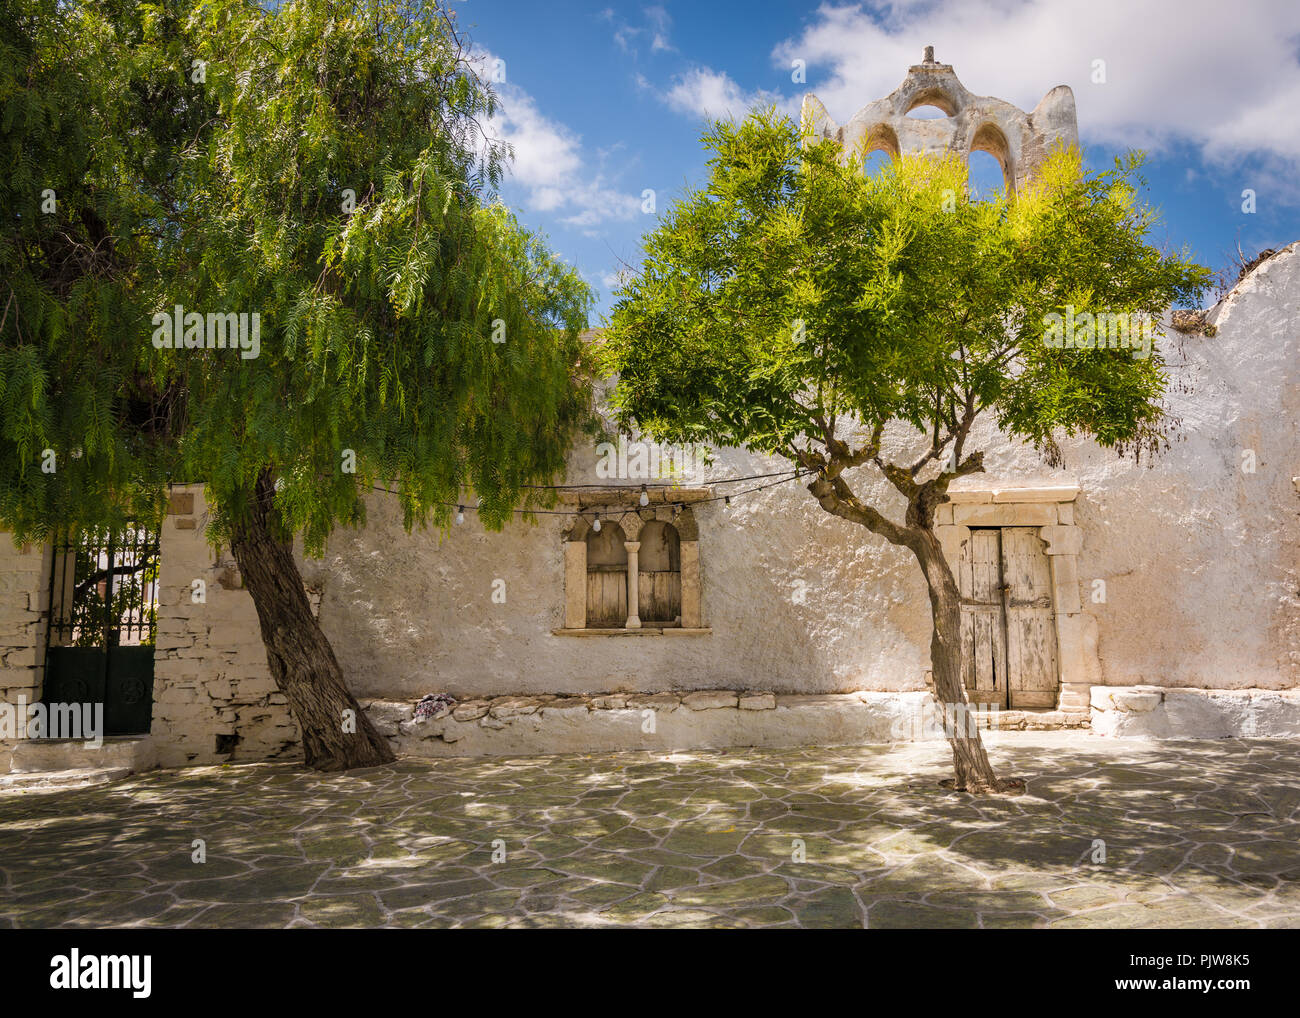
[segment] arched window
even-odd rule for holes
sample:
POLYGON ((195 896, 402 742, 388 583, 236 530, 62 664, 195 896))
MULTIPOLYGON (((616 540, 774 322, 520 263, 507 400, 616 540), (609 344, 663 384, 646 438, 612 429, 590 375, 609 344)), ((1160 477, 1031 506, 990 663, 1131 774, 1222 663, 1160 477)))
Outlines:
POLYGON ((938 87, 932 87, 917 92, 912 98, 905 112, 906 116, 918 119, 934 119, 940 116, 955 117, 959 111, 958 103, 947 91, 938 87), (929 109, 937 109, 939 114, 931 113, 929 109), (925 113, 917 113, 918 109, 924 109, 925 113))
POLYGON ((689 636, 711 634, 703 619, 699 528, 691 506, 666 502, 654 507, 639 507, 636 489, 627 489, 625 505, 608 496, 624 489, 613 489, 601 500, 601 530, 595 531, 595 507, 577 514, 564 535, 564 627, 551 631, 558 636, 591 633, 689 636))
POLYGON ((1010 148, 1005 135, 995 123, 984 123, 976 131, 971 144, 971 155, 968 160, 972 193, 989 193, 996 189, 996 181, 999 175, 1008 196, 1014 191, 1014 170, 1010 148), (974 153, 987 153, 996 163, 996 169, 986 163, 985 158, 973 159, 974 153))
POLYGON ((586 612, 588 628, 623 628, 628 618, 627 587, 628 555, 625 545, 625 534, 618 522, 606 522, 599 531, 591 530, 586 537, 586 561, 587 583, 586 612))
POLYGON ((638 598, 639 614, 643 625, 681 625, 681 553, 679 532, 670 522, 652 521, 645 524, 640 533, 638 598))
POLYGON ((890 125, 881 123, 871 127, 866 133, 862 144, 863 160, 863 173, 867 176, 872 176, 885 170, 891 162, 899 157, 900 148, 896 132, 890 125))

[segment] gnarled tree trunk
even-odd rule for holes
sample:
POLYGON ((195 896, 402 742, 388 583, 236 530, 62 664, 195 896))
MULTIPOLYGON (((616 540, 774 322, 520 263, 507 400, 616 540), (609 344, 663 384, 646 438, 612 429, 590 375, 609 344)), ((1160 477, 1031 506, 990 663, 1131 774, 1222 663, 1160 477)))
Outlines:
POLYGON ((920 536, 911 546, 920 563, 928 585, 933 621, 931 657, 935 695, 943 715, 945 732, 952 750, 956 789, 975 793, 1003 792, 1024 787, 1020 781, 1003 781, 996 776, 989 761, 978 730, 974 724, 962 676, 962 653, 960 593, 941 546, 932 529, 921 528, 913 532, 920 536))
MULTIPOLYGON (((844 468, 875 457, 880 450, 880 434, 885 425, 877 425, 870 444, 849 457, 848 447, 832 438, 828 442, 831 460, 806 452, 795 455, 800 466, 817 471, 808 488, 825 511, 875 532, 895 546, 909 548, 918 560, 930 592, 930 608, 933 624, 930 645, 930 662, 935 678, 935 697, 944 716, 944 732, 953 751, 954 786, 963 792, 990 793, 1024 789, 1023 780, 998 780, 973 720, 962 677, 962 598, 932 524, 937 504, 944 500, 946 486, 932 481, 920 486, 913 479, 913 472, 881 463, 881 470, 907 498, 907 524, 903 528, 857 498, 841 474, 844 468)), ((975 454, 963 473, 983 468, 983 455, 975 454)))
POLYGON ((251 508, 232 525, 231 549, 255 605, 271 672, 301 730, 306 764, 316 770, 332 771, 383 764, 396 759, 392 749, 374 728, 347 687, 331 646, 312 613, 290 543, 281 538, 274 502, 274 484, 269 472, 263 472, 258 479, 251 508))
MULTIPOLYGON (((932 613, 931 660, 936 699, 943 714, 944 728, 952 750, 956 789, 976 793, 1024 790, 1023 781, 1000 779, 994 773, 973 720, 962 676, 962 654, 960 593, 933 527, 934 509, 946 492, 946 485, 916 484, 910 472, 885 463, 881 468, 898 490, 908 497, 907 525, 901 527, 855 497, 841 475, 844 468, 877 456, 883 425, 878 425, 869 446, 849 458, 845 444, 829 439, 831 461, 805 451, 795 456, 801 466, 818 472, 808 487, 825 511, 863 526, 894 544, 911 550, 920 563, 928 587, 932 613)), ((978 454, 971 458, 965 472, 982 468, 982 456, 978 454)))

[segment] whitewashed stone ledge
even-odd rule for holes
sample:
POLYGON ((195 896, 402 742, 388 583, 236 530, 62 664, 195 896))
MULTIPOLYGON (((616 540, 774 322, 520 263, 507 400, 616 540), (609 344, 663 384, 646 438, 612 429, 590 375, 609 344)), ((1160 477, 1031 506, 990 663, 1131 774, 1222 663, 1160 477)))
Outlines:
POLYGON ((97 771, 119 774, 139 773, 151 770, 158 765, 157 753, 152 735, 106 737, 98 747, 81 740, 43 739, 0 740, 0 775, 48 773, 85 775, 97 771))
POLYGON ((1203 738, 1300 738, 1300 690, 1265 690, 1261 689, 1219 690, 1138 685, 1121 687, 1092 686, 1090 700, 1091 726, 1095 734, 1104 736, 1157 739, 1203 738))
MULTIPOLYGON (((808 745, 849 745, 882 744, 943 738, 932 696, 929 692, 873 692, 804 696, 749 690, 709 690, 654 693, 615 693, 586 696, 506 696, 462 701, 452 710, 425 720, 414 720, 414 703, 379 699, 361 701, 366 712, 399 755, 417 757, 535 755, 624 751, 666 751, 744 747, 786 748, 808 745)), ((1085 712, 1002 712, 995 728, 1058 728, 1087 726, 1085 712)), ((989 717, 979 717, 980 727, 988 727, 989 717)))

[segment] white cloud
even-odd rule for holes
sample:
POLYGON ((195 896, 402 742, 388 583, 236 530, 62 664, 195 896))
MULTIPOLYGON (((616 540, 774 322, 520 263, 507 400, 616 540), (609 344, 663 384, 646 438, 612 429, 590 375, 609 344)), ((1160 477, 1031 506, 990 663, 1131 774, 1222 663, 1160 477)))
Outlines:
POLYGON ((742 119, 751 107, 775 103, 785 109, 790 103, 775 93, 764 90, 746 92, 724 72, 701 66, 676 77, 672 86, 662 97, 671 108, 692 116, 715 119, 728 118, 742 119))
POLYGON ((648 36, 651 53, 677 51, 670 41, 671 17, 663 6, 653 5, 642 9, 642 25, 634 25, 622 19, 611 9, 607 8, 601 11, 599 17, 613 26, 613 40, 623 52, 637 56, 636 42, 643 36, 648 36))
POLYGON ((651 47, 652 52, 669 51, 676 51, 669 41, 669 34, 672 20, 663 6, 652 6, 645 9, 644 13, 652 36, 651 47))
MULTIPOLYGON (((500 107, 489 123, 488 131, 493 137, 509 144, 515 153, 505 180, 522 190, 526 207, 533 211, 557 213, 564 224, 589 230, 609 220, 629 220, 640 212, 641 198, 637 195, 624 193, 609 183, 601 173, 592 171, 590 164, 594 161, 584 154, 581 137, 566 126, 545 116, 539 109, 533 97, 517 86, 504 83, 496 85, 500 99, 500 107)), ((490 67, 493 55, 480 50, 474 61, 490 67)))
POLYGON ((875 17, 858 6, 822 5, 801 35, 776 46, 773 63, 786 68, 795 57, 807 60, 809 76, 830 75, 811 89, 841 123, 868 102, 892 92, 929 43, 936 47, 936 60, 950 64, 971 92, 1004 98, 1030 111, 1055 84, 1070 84, 1076 96, 1082 140, 1155 149, 1177 141, 1198 145, 1208 163, 1226 165, 1252 154, 1271 162, 1300 160, 1300 56, 1295 43, 1300 31, 1300 5, 1293 0, 1255 0, 1249 3, 1224 3, 1220 0, 1148 0, 1139 6, 1128 0, 942 0, 925 4, 895 3, 875 17), (1094 60, 1105 60, 1106 84, 1091 82, 1094 60))

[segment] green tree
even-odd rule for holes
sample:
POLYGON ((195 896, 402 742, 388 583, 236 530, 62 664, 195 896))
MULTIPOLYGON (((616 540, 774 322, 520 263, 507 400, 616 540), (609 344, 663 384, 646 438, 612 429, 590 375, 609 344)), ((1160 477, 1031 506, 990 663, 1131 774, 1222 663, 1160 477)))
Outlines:
POLYGON ((1086 174, 1077 151, 1056 152, 1027 193, 975 201, 967 192, 967 166, 958 159, 903 158, 879 174, 864 176, 861 155, 802 135, 797 125, 769 111, 712 125, 702 139, 712 154, 707 184, 679 199, 646 241, 643 267, 620 291, 604 341, 604 367, 620 377, 612 401, 620 422, 666 441, 703 441, 783 456, 809 472, 808 490, 826 512, 863 527, 915 555, 927 582, 933 623, 931 656, 936 696, 944 711, 958 788, 975 792, 1006 791, 965 718, 959 592, 933 526, 953 479, 983 470, 984 450, 973 447, 972 428, 982 416, 1058 461, 1054 436, 1082 434, 1118 451, 1155 452, 1164 445, 1169 424, 1160 406, 1166 378, 1159 352, 1109 348, 1059 348, 1044 340, 1053 315, 1100 312, 1160 316, 1172 302, 1193 298, 1208 279, 1208 271, 1181 257, 1165 255, 1144 242, 1154 216, 1136 200, 1137 157, 1106 173, 1086 174), (879 471, 897 494, 876 505, 863 498, 862 470, 879 471), (894 507, 900 494, 906 503, 900 519, 894 507))
POLYGON ((256 605, 271 671, 301 728, 307 764, 326 770, 385 762, 393 757, 349 692, 332 649, 311 614, 291 546, 295 535, 317 553, 335 525, 361 525, 373 486, 396 488, 406 527, 446 527, 469 489, 490 529, 545 501, 536 487, 560 473, 575 431, 589 421, 590 393, 579 340, 592 301, 588 286, 495 200, 505 153, 483 130, 496 105, 445 8, 418 3, 299 1, 271 10, 238 0, 143 3, 5 0, 20 27, 0 87, 0 153, 24 161, 25 176, 11 182, 0 252, 0 301, 10 300, 0 339, 0 520, 23 539, 158 511, 169 479, 206 482, 212 540, 227 540, 256 605), (38 198, 50 180, 60 196, 57 217, 42 216, 38 198), (44 449, 57 452, 57 470, 40 470, 44 449), (102 239, 84 222, 93 211, 102 239))
POLYGON ((145 298, 135 290, 154 251, 149 235, 157 219, 149 214, 144 186, 115 186, 114 168, 129 161, 158 173, 157 151, 163 135, 196 126, 186 111, 149 92, 145 73, 137 74, 133 91, 119 91, 122 59, 97 67, 94 56, 103 48, 102 26, 58 0, 0 0, 0 289, 0 520, 21 536, 45 536, 57 520, 88 528, 159 515, 167 457, 157 431, 166 424, 151 414, 166 405, 153 390, 146 366, 150 350, 135 327, 145 318, 145 298), (153 118, 141 118, 142 104, 160 102, 153 118))

